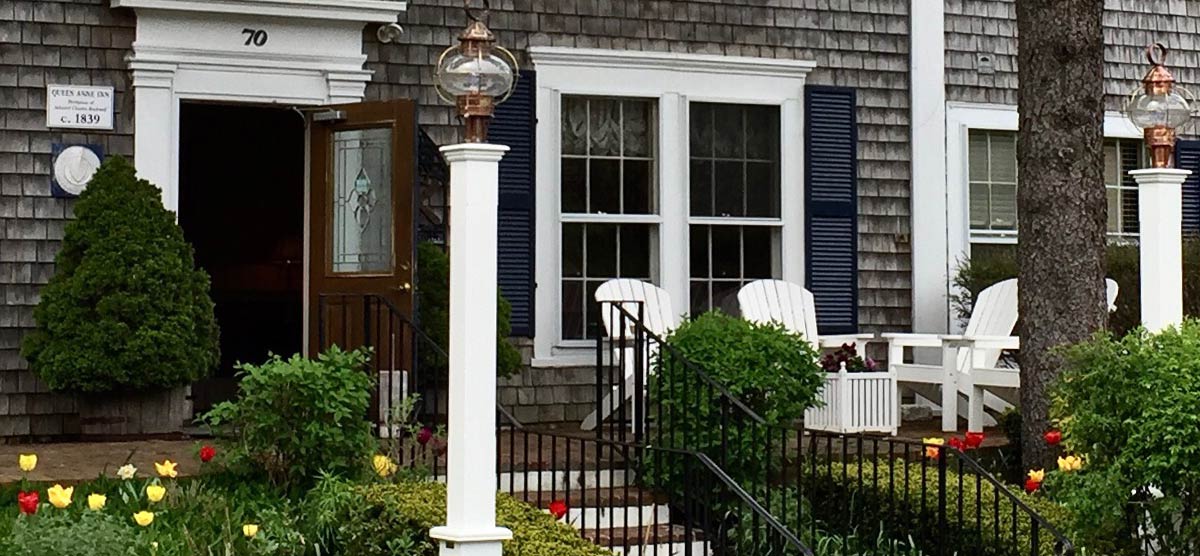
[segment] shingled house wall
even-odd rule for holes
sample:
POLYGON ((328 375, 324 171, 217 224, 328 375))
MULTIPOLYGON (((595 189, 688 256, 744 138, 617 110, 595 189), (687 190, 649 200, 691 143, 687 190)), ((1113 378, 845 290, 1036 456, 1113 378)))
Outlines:
MULTIPOLYGON (((907 330, 911 325, 911 281, 909 177, 910 173, 908 0, 799 0, 767 6, 756 0, 637 1, 603 0, 506 0, 494 2, 490 24, 500 43, 514 50, 524 67, 530 66, 525 51, 531 45, 675 52, 811 60, 817 64, 807 81, 811 84, 855 87, 858 91, 859 217, 859 321, 864 331, 907 330)), ((459 0, 427 0, 410 3, 401 21, 406 31, 399 44, 379 45, 368 32, 368 68, 376 72, 367 94, 372 98, 417 98, 421 104, 419 120, 440 144, 453 142, 458 132, 451 107, 438 101, 432 86, 434 62, 466 22, 459 0)), ((501 384, 500 398, 520 420, 577 421, 593 408, 587 403, 595 397, 593 368, 535 368, 501 384)))
POLYGON ((18 355, 22 334, 34 325, 32 311, 38 300, 39 288, 52 276, 66 221, 72 216, 72 201, 50 197, 51 144, 57 143, 84 143, 100 145, 106 154, 132 155, 132 100, 125 58, 135 37, 134 18, 131 11, 110 8, 106 0, 72 1, 41 0, 27 1, 0 0, 0 437, 53 435, 77 433, 79 426, 73 397, 51 393, 28 371, 26 362, 18 355), (45 128, 45 87, 47 83, 112 86, 116 89, 114 132, 76 133, 45 128))

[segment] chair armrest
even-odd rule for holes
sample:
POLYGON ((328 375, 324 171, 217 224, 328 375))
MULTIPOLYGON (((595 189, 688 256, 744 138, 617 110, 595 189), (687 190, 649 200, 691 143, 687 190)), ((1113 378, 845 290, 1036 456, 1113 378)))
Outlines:
POLYGON ((818 338, 818 345, 822 348, 839 348, 844 344, 856 343, 861 344, 865 344, 876 339, 876 334, 871 334, 864 333, 860 334, 853 334, 820 336, 818 338))
POLYGON ((888 342, 890 346, 899 347, 942 347, 942 337, 936 334, 896 333, 884 333, 880 335, 881 339, 888 342))
POLYGON ((961 335, 943 335, 939 337, 949 344, 966 347, 971 346, 984 349, 1016 350, 1020 349, 1020 338, 1016 336, 980 335, 973 336, 961 335))

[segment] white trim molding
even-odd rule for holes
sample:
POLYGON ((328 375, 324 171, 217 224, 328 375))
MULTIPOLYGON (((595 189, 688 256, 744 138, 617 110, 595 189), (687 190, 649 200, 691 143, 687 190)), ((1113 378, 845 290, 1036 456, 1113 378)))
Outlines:
MULTIPOLYGON (((969 227, 968 162, 968 143, 970 129, 1018 132, 1019 122, 1017 106, 977 103, 947 102, 946 107, 946 177, 943 191, 931 191, 927 188, 914 188, 914 205, 924 202, 935 203, 937 198, 944 199, 947 207, 945 232, 946 256, 940 261, 923 260, 921 264, 936 265, 946 273, 945 283, 948 292, 959 260, 968 256, 971 242, 986 243, 1016 243, 1016 233, 999 233, 972 239, 969 227)), ((1122 113, 1110 111, 1104 114, 1104 137, 1112 139, 1141 139, 1144 135, 1122 113)), ((951 322, 952 332, 958 322, 951 322)), ((945 306, 948 315, 950 310, 947 302, 945 306)), ((914 269, 918 261, 914 258, 914 269)))
POLYGON ((383 0, 112 0, 112 7, 130 8, 141 11, 146 10, 169 10, 193 13, 201 13, 283 17, 287 18, 385 23, 395 22, 399 13, 405 11, 407 2, 383 0))
POLYGON ((552 47, 531 47, 528 52, 538 73, 536 195, 541 208, 536 216, 536 326, 534 359, 539 366, 551 366, 578 356, 579 348, 561 339, 560 290, 561 284, 560 213, 561 95, 587 95, 653 99, 657 104, 657 171, 658 214, 643 217, 659 223, 656 267, 660 286, 669 291, 677 310, 686 311, 689 297, 688 250, 688 126, 689 102, 717 102, 774 105, 780 108, 781 183, 781 216, 772 223, 781 229, 782 279, 804 282, 803 94, 807 74, 816 66, 812 61, 803 61, 674 53, 552 47))
POLYGON ((911 188, 912 314, 913 331, 929 333, 946 332, 950 326, 947 272, 946 141, 944 1, 911 0, 910 21, 922 21, 922 32, 912 32, 910 38, 911 145, 912 149, 911 188))
POLYGON ((140 176, 162 188, 164 205, 173 212, 178 210, 179 103, 190 100, 308 106, 362 101, 372 72, 364 70, 363 29, 368 22, 395 21, 406 4, 373 0, 112 0, 112 6, 137 9, 137 35, 128 64, 132 71, 135 102, 134 158, 140 176))

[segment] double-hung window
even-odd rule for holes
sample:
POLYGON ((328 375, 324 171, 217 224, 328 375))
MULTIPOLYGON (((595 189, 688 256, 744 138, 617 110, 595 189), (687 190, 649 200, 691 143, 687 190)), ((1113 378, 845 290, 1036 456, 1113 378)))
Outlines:
POLYGON ((689 105, 689 222, 690 312, 696 315, 716 307, 730 314, 737 314, 736 294, 740 287, 755 279, 778 277, 780 273, 780 230, 783 224, 780 211, 780 183, 779 106, 772 106, 694 102, 689 105))
POLYGON ((655 103, 651 100, 577 96, 564 96, 561 101, 561 250, 562 262, 561 295, 562 338, 574 340, 590 338, 596 322, 596 308, 592 296, 599 285, 612 278, 629 278, 656 282, 658 261, 656 163, 657 150, 654 132, 656 125, 655 103))

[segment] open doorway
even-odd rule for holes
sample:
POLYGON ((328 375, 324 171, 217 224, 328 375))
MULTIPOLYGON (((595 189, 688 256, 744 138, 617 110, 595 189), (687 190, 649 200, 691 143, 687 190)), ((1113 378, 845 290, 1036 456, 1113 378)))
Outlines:
POLYGON ((183 103, 180 112, 179 218, 186 238, 194 247, 197 264, 211 275, 216 317, 220 328, 221 364, 213 376, 193 386, 195 412, 207 411, 214 404, 230 398, 236 393, 235 364, 239 362, 261 363, 272 352, 286 357, 301 352, 303 337, 305 130, 303 117, 294 109, 266 106, 183 103))

